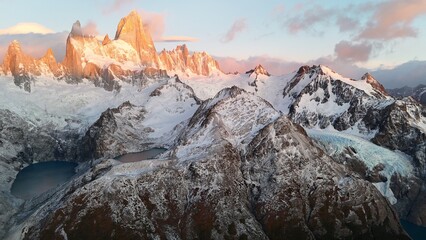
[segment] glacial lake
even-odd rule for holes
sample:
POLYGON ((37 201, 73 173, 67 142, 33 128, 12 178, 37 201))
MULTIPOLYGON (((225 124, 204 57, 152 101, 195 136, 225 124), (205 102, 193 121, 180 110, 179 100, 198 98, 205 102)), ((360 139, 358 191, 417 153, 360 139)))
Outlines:
POLYGON ((32 164, 24 168, 17 174, 16 178, 11 187, 11 192, 15 197, 27 200, 39 195, 61 184, 66 182, 76 173, 75 169, 78 164, 76 163, 61 161, 51 161, 47 162, 44 162, 32 164))
POLYGON ((117 160, 125 163, 134 162, 145 160, 153 159, 154 158, 160 154, 166 151, 168 149, 162 148, 154 148, 145 151, 133 153, 130 153, 119 156, 115 158, 117 160))
POLYGON ((405 230, 413 240, 425 240, 426 238, 426 227, 422 227, 411 223, 403 220, 401 220, 401 224, 405 230))

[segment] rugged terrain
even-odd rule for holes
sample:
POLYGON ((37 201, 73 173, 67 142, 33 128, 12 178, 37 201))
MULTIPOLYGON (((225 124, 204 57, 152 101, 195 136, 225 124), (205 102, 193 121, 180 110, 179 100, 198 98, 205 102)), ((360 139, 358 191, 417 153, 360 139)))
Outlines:
MULTIPOLYGON (((282 116, 265 101, 235 87, 220 92, 215 98, 203 103, 177 138, 175 144, 157 160, 125 164, 119 164, 113 160, 107 160, 99 163, 76 178, 46 203, 40 206, 21 226, 24 231, 21 236, 25 239, 44 238, 69 239, 92 238, 96 239, 109 238, 115 239, 130 238, 228 238, 289 239, 300 238, 307 239, 395 237, 401 239, 408 238, 400 226, 396 215, 389 204, 372 184, 347 171, 343 166, 336 163, 312 142, 301 127, 282 116), (235 114, 248 117, 240 119, 235 125, 235 114)), ((31 209, 36 202, 29 202, 26 208, 31 209)))
POLYGON ((15 84, 26 91, 31 92, 31 83, 36 82, 38 77, 49 76, 55 79, 73 84, 79 83, 84 79, 88 79, 97 86, 102 87, 109 91, 119 90, 123 82, 144 81, 147 75, 151 77, 156 76, 164 77, 165 71, 160 70, 166 70, 170 73, 179 73, 187 76, 192 75, 199 75, 208 76, 221 73, 218 63, 211 56, 204 52, 191 54, 186 46, 178 46, 175 50, 169 51, 164 50, 158 54, 150 34, 144 27, 140 16, 136 11, 132 11, 129 15, 121 19, 117 27, 115 38, 111 40, 107 34, 101 43, 95 36, 86 35, 82 29, 79 21, 74 23, 66 42, 66 56, 61 63, 57 62, 51 49, 47 51, 46 55, 40 59, 35 59, 22 52, 19 42, 13 41, 10 45, 0 68, 4 75, 13 75, 15 84))
POLYGON ((390 95, 400 98, 409 97, 413 98, 424 105, 426 104, 426 85, 422 84, 421 84, 416 87, 406 87, 391 89, 387 89, 387 93, 388 91, 390 95))
POLYGON ((50 50, 42 59, 35 59, 23 53, 18 42, 12 42, 1 68, 4 75, 0 77, 0 172, 0 219, 1 223, 0 237, 6 236, 10 239, 90 239, 157 238, 325 239, 340 238, 375 239, 379 238, 408 239, 399 222, 399 217, 425 227, 426 133, 426 108, 411 97, 399 99, 393 98, 375 78, 367 73, 358 80, 343 77, 326 66, 301 66, 297 71, 281 76, 273 76, 260 65, 242 74, 223 75, 217 62, 206 53, 191 53, 185 45, 157 53, 149 32, 144 29, 140 16, 133 12, 119 22, 114 40, 105 35, 103 42, 84 34, 78 21, 74 24, 67 40, 67 52, 63 62, 58 63, 50 50), (55 160, 80 162, 76 176, 67 183, 25 202, 10 195, 10 186, 19 170, 31 163, 55 160), (111 158, 124 154, 141 151, 156 147, 169 149, 156 159, 130 163, 122 163, 111 158))

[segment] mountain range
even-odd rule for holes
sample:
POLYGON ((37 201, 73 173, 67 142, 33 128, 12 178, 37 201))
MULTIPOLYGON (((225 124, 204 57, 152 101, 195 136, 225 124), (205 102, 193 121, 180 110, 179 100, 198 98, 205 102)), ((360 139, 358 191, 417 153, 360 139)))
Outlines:
POLYGON ((140 16, 136 11, 132 11, 129 15, 121 19, 117 27, 115 38, 111 40, 107 34, 101 43, 96 37, 84 35, 79 21, 74 23, 66 43, 66 54, 62 63, 58 63, 51 49, 41 59, 35 59, 22 52, 19 42, 13 41, 9 46, 1 67, 3 74, 14 76, 15 83, 29 92, 31 80, 40 76, 48 76, 71 83, 79 82, 84 78, 89 79, 99 85, 104 86, 108 90, 112 90, 111 86, 119 84, 116 80, 128 81, 140 77, 141 73, 150 69, 161 69, 188 75, 201 75, 208 76, 215 73, 220 73, 219 65, 211 56, 204 52, 200 53, 196 52, 191 54, 185 44, 171 51, 163 50, 158 54, 150 34, 145 30, 140 16))
POLYGON ((206 53, 191 53, 185 45, 177 46, 174 50, 157 52, 149 32, 145 30, 140 16, 134 11, 119 22, 114 40, 107 35, 103 41, 83 33, 79 21, 74 23, 67 40, 66 55, 63 62, 58 63, 50 49, 40 60, 24 54, 18 42, 12 42, 1 66, 0 95, 0 236, 9 239, 191 239, 196 238, 237 239, 410 239, 400 224, 400 218, 426 227, 426 108, 413 97, 394 98, 369 72, 357 79, 346 78, 324 65, 303 66, 288 75, 273 76, 261 64, 244 73, 224 74, 215 60, 206 53), (20 170, 32 163, 54 160, 78 162, 77 173, 70 181, 26 201, 11 195, 10 188, 20 170), (154 148, 168 149, 156 158, 132 163, 123 163, 113 158, 125 154, 143 151, 154 148))
POLYGON ((416 100, 424 105, 426 104, 426 85, 423 85, 421 84, 416 87, 406 87, 390 89, 387 89, 387 92, 393 96, 401 98, 410 96, 414 98, 416 100))

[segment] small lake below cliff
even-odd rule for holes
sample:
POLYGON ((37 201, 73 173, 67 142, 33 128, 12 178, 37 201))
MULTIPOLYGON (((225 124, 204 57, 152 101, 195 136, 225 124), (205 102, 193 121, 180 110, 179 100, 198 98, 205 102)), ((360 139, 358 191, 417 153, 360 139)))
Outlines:
POLYGON ((162 148, 154 148, 144 151, 140 152, 132 153, 125 154, 117 157, 115 159, 125 163, 134 162, 145 160, 153 159, 154 158, 160 154, 166 151, 168 149, 162 148))
POLYGON ((401 224, 405 230, 413 240, 425 240, 426 238, 426 227, 419 226, 403 220, 401 220, 401 224))
POLYGON ((51 161, 47 162, 34 163, 24 168, 17 174, 16 178, 11 187, 11 192, 15 197, 27 200, 39 195, 61 184, 66 182, 76 173, 75 169, 78 164, 70 162, 60 161, 51 161))

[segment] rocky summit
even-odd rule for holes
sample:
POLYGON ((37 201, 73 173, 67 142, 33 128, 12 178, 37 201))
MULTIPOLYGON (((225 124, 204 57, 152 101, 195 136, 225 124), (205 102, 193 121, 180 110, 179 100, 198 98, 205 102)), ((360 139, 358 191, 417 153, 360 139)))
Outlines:
POLYGON ((400 219, 425 227, 426 207, 426 108, 413 97, 394 97, 369 72, 356 79, 346 78, 325 65, 302 66, 285 75, 273 75, 261 64, 241 74, 224 74, 215 60, 205 52, 191 52, 185 44, 158 53, 141 16, 135 10, 119 22, 115 38, 89 36, 78 21, 74 23, 67 39, 65 60, 57 62, 51 49, 39 60, 24 53, 16 40, 11 43, 1 68, 0 85, 0 239, 410 239, 400 223, 400 219), (28 200, 12 194, 11 189, 23 169, 41 162, 58 160, 78 163, 73 176, 57 186, 48 188, 28 200), (141 157, 142 152, 161 149, 155 156, 141 157), (121 156, 135 156, 135 161, 122 161, 121 156))
MULTIPOLYGON (((129 15, 121 19, 117 27, 115 37, 112 41, 107 34, 101 42, 97 37, 86 34, 77 20, 73 25, 66 42, 66 52, 64 60, 60 63, 56 61, 51 48, 42 59, 35 59, 22 52, 19 42, 13 41, 10 45, 1 67, 3 74, 13 76, 17 85, 23 88, 27 91, 31 91, 30 82, 36 82, 38 77, 51 76, 59 81, 63 80, 68 83, 79 83, 83 79, 90 79, 96 86, 113 85, 119 86, 122 81, 128 82, 138 77, 145 68, 152 68, 190 76, 197 75, 208 76, 222 73, 218 63, 211 56, 204 52, 200 53, 196 52, 191 54, 186 46, 178 46, 175 50, 169 51, 164 50, 158 54, 149 31, 144 26, 140 15, 136 11, 132 11, 129 15)), ((106 87, 106 90, 118 89, 106 87)))

